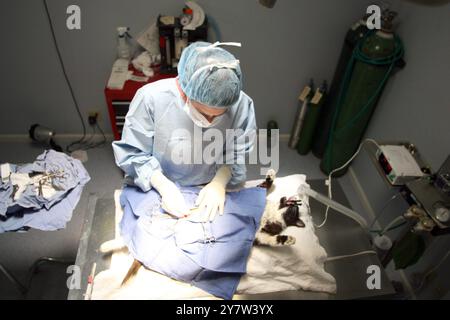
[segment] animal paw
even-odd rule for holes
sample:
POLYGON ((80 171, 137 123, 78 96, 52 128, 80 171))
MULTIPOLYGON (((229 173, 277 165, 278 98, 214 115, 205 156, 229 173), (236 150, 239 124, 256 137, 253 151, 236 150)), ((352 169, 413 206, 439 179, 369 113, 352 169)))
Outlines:
POLYGON ((296 238, 291 236, 283 235, 278 235, 276 239, 277 239, 277 244, 282 246, 293 245, 296 243, 296 238))
POLYGON ((272 181, 273 182, 275 180, 276 176, 276 171, 273 169, 269 169, 266 174, 266 180, 272 181))
POLYGON ((99 251, 101 253, 110 253, 124 249, 126 246, 122 239, 115 239, 113 240, 107 241, 101 244, 99 251))
POLYGON ((291 236, 288 236, 288 238, 285 243, 285 245, 294 245, 296 242, 296 238, 291 236))

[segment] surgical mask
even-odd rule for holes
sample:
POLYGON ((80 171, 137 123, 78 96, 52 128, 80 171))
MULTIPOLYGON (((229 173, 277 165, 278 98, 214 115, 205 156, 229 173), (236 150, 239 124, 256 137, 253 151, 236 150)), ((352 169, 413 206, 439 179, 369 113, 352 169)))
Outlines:
POLYGON ((202 114, 194 107, 189 99, 186 99, 183 109, 197 126, 204 128, 208 128, 216 125, 223 119, 222 115, 218 116, 215 116, 212 121, 213 122, 209 122, 207 118, 202 114))

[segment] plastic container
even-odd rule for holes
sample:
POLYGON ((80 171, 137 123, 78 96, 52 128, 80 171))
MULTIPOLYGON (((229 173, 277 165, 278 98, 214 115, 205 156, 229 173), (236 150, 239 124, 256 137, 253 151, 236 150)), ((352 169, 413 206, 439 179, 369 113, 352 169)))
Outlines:
POLYGON ((128 27, 118 27, 117 29, 118 33, 118 37, 117 54, 118 58, 123 59, 130 60, 131 58, 131 52, 130 45, 129 45, 127 37, 128 27))

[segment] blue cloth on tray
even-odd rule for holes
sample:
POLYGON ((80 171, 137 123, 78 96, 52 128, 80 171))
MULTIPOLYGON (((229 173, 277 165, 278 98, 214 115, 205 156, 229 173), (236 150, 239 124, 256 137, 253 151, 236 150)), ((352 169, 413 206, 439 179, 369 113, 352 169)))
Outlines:
POLYGON ((33 184, 29 184, 17 200, 13 200, 13 186, 11 181, 4 182, 0 182, 0 233, 10 231, 21 231, 33 228, 47 231, 51 231, 61 229, 65 227, 67 222, 71 220, 72 213, 80 198, 84 186, 90 179, 89 175, 80 161, 69 156, 63 153, 52 150, 47 150, 36 158, 33 163, 21 165, 10 165, 10 171, 14 173, 29 174, 33 175, 37 174, 52 175, 51 184, 55 191, 50 197, 45 197, 37 192, 37 187, 33 184))

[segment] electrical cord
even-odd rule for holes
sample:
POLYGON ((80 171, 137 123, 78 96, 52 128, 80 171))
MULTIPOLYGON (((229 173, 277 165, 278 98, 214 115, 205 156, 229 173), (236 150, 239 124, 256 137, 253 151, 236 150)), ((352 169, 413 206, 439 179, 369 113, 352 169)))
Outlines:
POLYGON ((369 254, 373 254, 377 255, 377 252, 373 250, 365 250, 367 251, 363 251, 353 254, 345 255, 330 257, 325 260, 325 262, 329 262, 338 260, 352 257, 369 254))
MULTIPOLYGON (((106 137, 103 131, 97 121, 93 128, 93 132, 91 136, 85 141, 87 134, 86 126, 77 100, 72 86, 69 79, 59 47, 57 41, 56 36, 48 6, 47 0, 43 0, 44 7, 50 28, 53 43, 55 47, 58 58, 66 83, 68 87, 76 110, 82 125, 83 132, 82 137, 78 140, 71 142, 66 148, 66 152, 71 153, 74 146, 79 146, 82 150, 86 150, 99 147, 103 147, 106 143, 106 137), (95 128, 98 128, 104 138, 100 143, 90 144, 95 135, 95 128)), ((130 34, 127 31, 127 35, 132 38, 130 34)))
MULTIPOLYGON (((404 221, 396 225, 386 229, 383 234, 389 231, 394 230, 406 224, 408 222, 404 221)), ((371 233, 379 233, 377 234, 382 235, 383 230, 370 230, 371 233)))
POLYGON ((394 219, 380 232, 380 236, 384 235, 384 234, 394 226, 395 226, 401 219, 404 223, 406 219, 405 218, 402 214, 401 216, 399 216, 394 219))
POLYGON ((208 21, 210 28, 214 31, 215 37, 215 41, 221 42, 222 40, 222 36, 220 30, 217 23, 213 17, 208 15, 207 16, 208 21))
POLYGON ((107 140, 104 131, 103 131, 97 121, 96 124, 94 128, 94 133, 95 131, 95 127, 99 129, 99 130, 102 135, 102 140, 99 142, 90 145, 84 150, 96 148, 100 148, 105 146, 107 140))
POLYGON ((82 138, 73 142, 66 147, 66 151, 70 153, 71 151, 70 149, 73 145, 82 143, 82 142, 86 137, 86 128, 79 106, 78 102, 74 93, 74 91, 68 77, 59 47, 57 42, 52 20, 49 11, 48 7, 47 0, 43 0, 44 7, 50 28, 52 36, 52 38, 61 67, 63 74, 71 95, 74 105, 82 125, 83 133, 82 138))
POLYGON ((107 139, 105 134, 98 123, 97 121, 96 123, 91 125, 92 128, 92 132, 89 136, 85 141, 79 142, 73 144, 72 147, 74 147, 74 146, 80 150, 82 150, 86 151, 90 149, 99 148, 104 147, 106 143, 107 139), (98 142, 95 142, 95 138, 97 133, 97 129, 98 129, 102 136, 102 140, 98 142))
POLYGON ((105 143, 106 145, 106 136, 104 132, 101 128, 99 124, 98 123, 97 121, 97 126, 101 133, 103 137, 102 147, 105 143))
POLYGON ((384 234, 389 231, 394 230, 406 224, 406 220, 396 225, 393 225, 396 224, 391 222, 388 226, 383 229, 379 230, 376 230, 372 229, 374 226, 377 220, 382 216, 385 211, 385 210, 392 202, 394 200, 403 194, 400 192, 394 194, 383 206, 379 212, 375 217, 369 227, 370 232, 373 233, 378 233, 380 236, 384 234))
MULTIPOLYGON (((84 145, 89 144, 93 139, 95 135, 95 127, 92 127, 92 132, 88 138, 84 141, 78 142, 71 144, 71 147, 75 149, 78 148, 83 150, 85 149, 84 145)), ((68 152, 69 152, 73 151, 70 147, 68 152)))
MULTIPOLYGON (((360 144, 357 150, 347 162, 342 166, 331 171, 328 177, 327 183, 328 185, 328 195, 331 200, 332 198, 332 178, 333 174, 342 169, 348 166, 356 157, 360 152, 364 144, 369 143, 369 142, 375 144, 377 148, 381 148, 375 139, 367 138, 360 144)), ((330 257, 325 260, 325 262, 329 262, 352 257, 368 254, 373 254, 377 255, 377 252, 373 250, 367 250, 353 254, 330 257)), ((330 207, 328 205, 325 213, 325 217, 322 223, 316 226, 316 228, 320 228, 324 226, 327 220, 330 207)), ((393 229, 392 224, 389 224, 382 232, 386 232, 393 229)), ((399 226, 394 226, 397 227, 399 226)))
POLYGON ((91 149, 95 148, 104 147, 107 141, 106 136, 98 123, 97 121, 96 124, 91 126, 93 131, 90 138, 84 142, 82 147, 79 148, 85 151, 91 149), (102 140, 99 142, 93 142, 94 137, 95 138, 97 130, 96 130, 97 128, 102 135, 102 140))
POLYGON ((394 200, 398 197, 402 195, 402 194, 403 193, 399 192, 395 194, 383 205, 383 206, 381 210, 379 212, 375 217, 371 224, 370 223, 369 229, 372 229, 374 226, 377 220, 382 216, 385 211, 385 210, 393 200, 394 200))
MULTIPOLYGON (((331 200, 332 198, 332 175, 348 166, 360 152, 363 145, 369 142, 373 143, 374 144, 379 148, 380 148, 379 144, 373 139, 367 138, 360 144, 357 150, 352 156, 345 164, 340 167, 333 170, 332 170, 328 176, 327 184, 328 186, 328 196, 331 200)), ((318 225, 315 225, 316 228, 320 228, 324 226, 327 220, 330 207, 328 205, 325 212, 325 217, 322 223, 318 225)))

